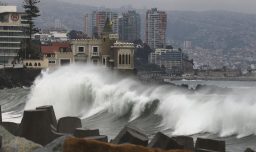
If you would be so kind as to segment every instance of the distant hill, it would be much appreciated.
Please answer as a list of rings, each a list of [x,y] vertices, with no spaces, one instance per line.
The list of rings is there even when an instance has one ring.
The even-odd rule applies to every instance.
[[[245,14],[232,12],[218,11],[195,12],[187,11],[168,11],[168,26],[167,37],[175,46],[180,47],[185,40],[189,40],[192,41],[193,45],[205,48],[215,49],[219,49],[219,48],[227,50],[233,48],[244,48],[246,47],[251,48],[256,47],[256,15]],[[37,21],[37,25],[41,28],[49,27],[54,25],[56,19],[60,20],[70,31],[72,29],[77,30],[82,30],[84,25],[83,20],[83,16],[88,13],[96,9],[95,7],[84,5],[73,4],[62,2],[55,0],[41,0],[40,7],[41,13],[41,17]],[[145,21],[145,10],[138,10],[142,16],[142,23],[146,22]],[[21,0],[8,0],[8,3],[17,3],[21,4]],[[123,9],[119,9],[115,11],[123,12]]]
[[[204,48],[219,49],[219,48],[226,49],[234,48],[255,47],[256,39],[256,15],[252,15],[239,13],[220,11],[195,12],[190,12],[172,11],[168,13],[169,26],[168,27],[168,36],[171,40],[175,40],[177,42],[183,42],[184,40],[188,40],[192,41],[195,45],[200,46]]]

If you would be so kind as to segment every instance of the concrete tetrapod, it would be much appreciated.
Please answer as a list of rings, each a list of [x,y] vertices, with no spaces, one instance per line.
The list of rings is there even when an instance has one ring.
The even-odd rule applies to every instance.
[[[174,139],[178,144],[183,146],[183,148],[189,150],[194,151],[194,142],[192,137],[186,136],[175,136],[177,137],[172,137],[172,139]]]
[[[82,126],[81,119],[76,117],[62,117],[64,118],[60,118],[58,121],[57,130],[59,133],[63,133],[72,134],[75,132],[76,128],[81,128]]]
[[[148,139],[147,135],[137,128],[129,126],[126,126],[126,127],[122,129],[116,137],[111,142],[115,144],[119,144],[128,143],[138,145],[147,146],[148,144]]]
[[[173,139],[160,132],[158,132],[153,138],[149,144],[148,147],[155,148],[160,148],[165,150],[178,149],[183,149],[183,146],[179,144]]]
[[[213,152],[211,151],[218,152],[225,152],[225,141],[214,140],[210,139],[197,138],[196,144],[195,147],[195,151],[198,152]]]
[[[19,124],[12,122],[2,122],[2,124],[1,125],[8,131],[15,136],[17,136],[19,132]]]
[[[99,136],[100,135],[99,130],[100,129],[94,129],[92,130],[90,129],[76,128],[74,132],[74,136],[80,138],[88,137],[95,136]]]
[[[51,123],[56,129],[57,127],[57,121],[54,110],[53,106],[49,105],[44,106],[38,107],[37,106],[36,110],[44,109],[48,111],[50,115],[51,119]]]
[[[20,126],[19,136],[23,137],[27,139],[42,145],[44,146],[52,141],[57,138],[61,136],[61,134],[56,133],[55,130],[54,126],[52,124],[52,118],[50,113],[49,110],[45,109],[42,109],[38,110],[34,110],[24,111],[24,113]]]

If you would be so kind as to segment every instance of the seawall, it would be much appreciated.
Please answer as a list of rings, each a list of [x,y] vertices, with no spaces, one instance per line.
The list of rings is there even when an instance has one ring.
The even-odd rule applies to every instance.
[[[36,77],[40,75],[41,71],[41,69],[31,69],[21,68],[19,69],[9,68],[7,69],[0,69],[0,89],[7,88],[21,87],[26,86],[31,86],[36,78]]]

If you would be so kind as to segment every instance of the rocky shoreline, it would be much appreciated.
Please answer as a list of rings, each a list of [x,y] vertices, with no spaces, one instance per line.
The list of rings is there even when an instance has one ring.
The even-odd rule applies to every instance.
[[[52,106],[41,106],[43,107],[38,107],[34,110],[25,111],[22,120],[20,124],[16,124],[11,122],[3,122],[0,119],[0,144],[1,152],[16,152],[20,151],[29,152],[77,152],[81,151],[86,152],[104,152],[108,151],[119,152],[191,152],[226,152],[225,141],[216,140],[199,138],[194,142],[194,138],[187,136],[180,136],[170,137],[160,132],[158,132],[151,141],[143,130],[131,126],[127,126],[122,129],[115,138],[110,141],[106,135],[101,135],[99,129],[92,129],[82,128],[81,118],[73,117],[64,117],[57,120]],[[244,152],[253,152],[250,148]]]
[[[37,76],[39,76],[41,72],[41,69],[29,69],[23,68],[17,69],[11,68],[8,68],[4,69],[0,69],[0,89],[9,88],[21,87],[25,86],[28,87],[32,85]]]

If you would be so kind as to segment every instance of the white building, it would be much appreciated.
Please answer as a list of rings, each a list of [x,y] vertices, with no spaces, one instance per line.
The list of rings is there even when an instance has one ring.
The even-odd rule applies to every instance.
[[[0,64],[6,65],[10,65],[16,62],[15,60],[18,56],[18,52],[22,50],[26,46],[23,46],[25,39],[29,38],[29,36],[26,36],[24,28],[30,26],[26,24],[25,25],[23,17],[25,14],[21,12],[17,12],[17,10],[16,6],[0,6]]]
[[[145,39],[146,43],[150,46],[151,49],[161,48],[165,47],[166,39],[167,20],[167,16],[166,12],[157,10],[158,9],[154,8],[152,9],[147,11],[146,16],[146,22],[145,33],[146,35]]]

